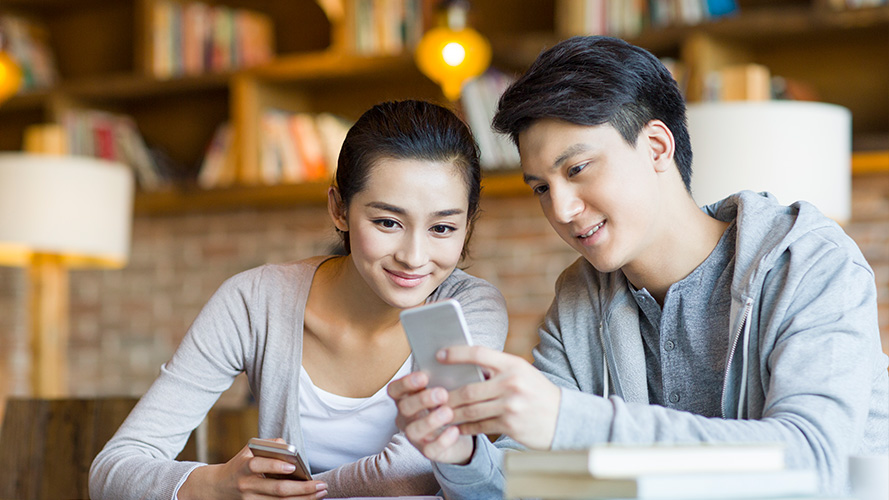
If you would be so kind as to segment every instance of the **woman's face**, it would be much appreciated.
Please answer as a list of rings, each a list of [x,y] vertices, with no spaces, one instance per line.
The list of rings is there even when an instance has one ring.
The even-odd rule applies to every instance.
[[[347,208],[346,221],[350,239],[351,258],[358,272],[376,295],[391,307],[406,308],[422,304],[433,291],[448,277],[458,264],[467,234],[468,214],[468,191],[460,171],[452,164],[410,159],[390,159],[382,158],[372,167],[365,189],[354,195]]]

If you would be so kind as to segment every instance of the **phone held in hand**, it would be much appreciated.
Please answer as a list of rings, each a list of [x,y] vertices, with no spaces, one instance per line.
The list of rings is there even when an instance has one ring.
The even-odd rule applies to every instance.
[[[278,474],[268,473],[264,474],[265,477],[277,479],[304,480],[313,480],[308,468],[298,452],[296,446],[268,439],[252,438],[248,441],[248,446],[254,456],[281,460],[292,464],[296,467],[295,471],[289,474]]]
[[[467,326],[460,304],[454,298],[403,310],[400,314],[401,323],[405,331],[418,367],[430,377],[428,387],[442,387],[448,390],[453,390],[470,383],[484,381],[483,374],[478,366],[471,364],[440,364],[435,356],[440,349],[460,345],[472,345]]]

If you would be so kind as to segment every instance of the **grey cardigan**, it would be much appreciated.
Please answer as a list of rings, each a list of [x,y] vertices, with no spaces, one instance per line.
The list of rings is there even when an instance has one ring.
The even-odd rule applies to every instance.
[[[535,365],[562,389],[553,449],[578,448],[601,442],[711,442],[776,441],[786,443],[788,467],[816,469],[824,493],[842,492],[846,486],[846,465],[849,454],[889,454],[889,378],[887,356],[880,350],[874,274],[854,242],[834,223],[804,201],[782,207],[771,195],[743,192],[704,209],[719,220],[738,222],[730,324],[729,347],[722,391],[722,418],[711,418],[648,404],[645,362],[636,306],[622,272],[600,273],[582,258],[566,269],[556,284],[556,297],[540,330],[540,343],[535,352]],[[476,437],[476,451],[468,466],[436,464],[436,475],[448,498],[502,498],[503,476],[500,467],[503,450],[522,447],[507,437],[493,445],[482,436]]]
[[[298,402],[304,311],[314,272],[327,257],[317,257],[288,265],[267,265],[236,275],[225,282],[203,308],[170,361],[161,367],[160,375],[113,437],[95,459],[90,470],[90,494],[93,499],[126,499],[147,498],[169,500],[184,477],[201,463],[174,461],[192,431],[196,428],[222,392],[228,388],[239,373],[245,372],[259,407],[259,437],[281,437],[298,446],[304,456]],[[331,496],[415,495],[439,491],[428,462],[399,432],[380,453],[315,476],[327,483]],[[430,296],[429,302],[453,298],[461,303],[475,344],[502,350],[507,331],[507,316],[503,297],[494,286],[456,269]]]

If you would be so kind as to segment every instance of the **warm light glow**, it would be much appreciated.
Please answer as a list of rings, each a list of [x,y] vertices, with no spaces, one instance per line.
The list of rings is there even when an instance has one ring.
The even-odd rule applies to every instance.
[[[445,62],[446,63],[451,66],[457,66],[465,60],[466,52],[462,45],[456,42],[451,42],[444,46],[442,50],[442,56]]]
[[[18,65],[8,53],[0,50],[0,101],[3,101],[17,93],[22,84],[22,72]]]
[[[446,27],[440,27],[428,31],[420,41],[416,49],[415,58],[419,69],[428,77],[440,85],[446,97],[453,101],[459,99],[463,83],[481,74],[488,69],[491,58],[491,46],[482,35],[470,28],[456,30]]]

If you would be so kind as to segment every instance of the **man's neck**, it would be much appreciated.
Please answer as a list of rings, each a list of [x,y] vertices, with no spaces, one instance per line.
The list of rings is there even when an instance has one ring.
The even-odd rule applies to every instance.
[[[693,272],[713,251],[729,224],[710,217],[697,207],[691,197],[684,197],[658,215],[655,234],[646,252],[633,262],[622,269],[629,280],[637,289],[645,289],[662,305],[670,286],[680,281]]]

